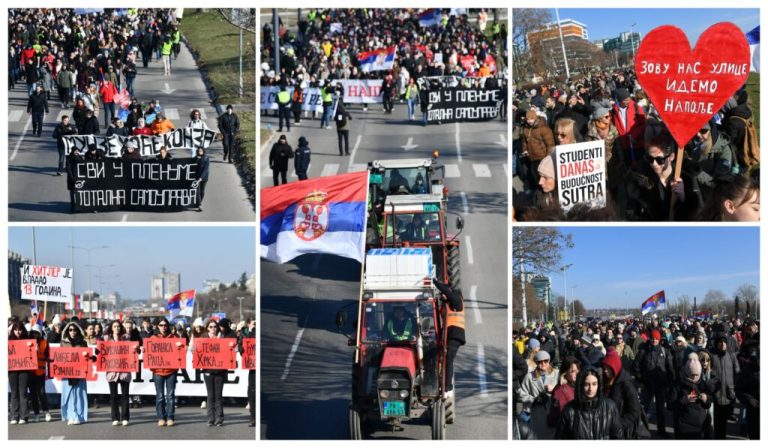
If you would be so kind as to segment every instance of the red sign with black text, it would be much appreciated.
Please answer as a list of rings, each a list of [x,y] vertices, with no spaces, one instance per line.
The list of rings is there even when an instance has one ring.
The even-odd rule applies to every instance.
[[[139,371],[138,342],[131,341],[98,341],[97,345],[98,353],[96,370],[100,372],[123,372],[130,373]]]
[[[16,371],[35,370],[38,368],[37,353],[37,341],[33,339],[24,339],[20,340],[8,340],[8,371]]]
[[[185,338],[164,338],[152,337],[143,341],[143,360],[144,368],[151,369],[182,369],[186,368],[186,354],[187,346]]]
[[[236,360],[237,340],[234,338],[202,338],[194,340],[193,368],[198,369],[231,370],[236,369]]]
[[[242,351],[241,355],[242,363],[241,369],[254,370],[256,369],[255,361],[256,359],[256,340],[251,338],[244,338],[242,341]]]
[[[50,352],[51,361],[50,368],[50,376],[54,378],[81,379],[93,379],[92,371],[92,363],[93,349],[89,347],[51,347]]]

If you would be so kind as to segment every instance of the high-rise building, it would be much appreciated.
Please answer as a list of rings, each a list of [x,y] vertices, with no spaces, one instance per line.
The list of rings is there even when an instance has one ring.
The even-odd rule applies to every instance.
[[[590,42],[587,25],[572,19],[560,19],[560,27],[562,34],[562,45],[560,38],[560,33],[557,22],[552,22],[539,29],[529,32],[526,36],[527,44],[531,51],[534,61],[534,66],[538,72],[548,72],[565,73],[565,64],[562,47],[564,46],[569,68],[573,71],[591,67],[593,55],[596,48],[594,44]]]
[[[614,59],[618,65],[620,59],[629,61],[629,57],[636,53],[641,41],[641,37],[640,33],[634,32],[622,32],[618,37],[601,40],[603,51],[612,55],[612,59]]]
[[[31,264],[31,260],[15,252],[9,251],[8,254],[8,296],[12,304],[21,301],[21,270],[24,265]]]
[[[167,300],[174,295],[180,292],[180,287],[181,283],[180,274],[167,271],[165,267],[162,267],[159,275],[153,275],[151,279],[150,292],[150,298],[153,300]]]

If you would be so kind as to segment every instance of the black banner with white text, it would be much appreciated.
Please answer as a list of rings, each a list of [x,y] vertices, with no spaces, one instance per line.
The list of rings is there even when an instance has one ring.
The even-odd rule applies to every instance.
[[[494,89],[441,88],[437,90],[429,90],[428,95],[429,101],[427,123],[442,123],[488,121],[498,117],[500,104],[502,99],[500,90]],[[421,109],[417,108],[417,115]]]

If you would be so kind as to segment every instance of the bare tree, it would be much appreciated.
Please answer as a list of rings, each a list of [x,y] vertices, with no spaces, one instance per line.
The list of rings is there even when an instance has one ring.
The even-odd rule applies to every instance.
[[[720,312],[726,308],[727,295],[723,291],[715,289],[716,290],[709,290],[705,295],[702,305],[702,307],[710,310],[716,314]]]
[[[586,312],[586,308],[585,307],[581,301],[577,299],[578,300],[574,300],[573,305],[575,316],[584,316]]]
[[[522,80],[528,78],[535,73],[532,63],[532,56],[531,49],[527,41],[527,34],[532,31],[543,28],[548,23],[552,22],[552,17],[549,9],[541,9],[526,8],[522,9],[513,9],[512,43],[513,47],[513,70],[514,82],[517,83]]]
[[[525,264],[525,271],[542,274],[553,272],[561,263],[563,250],[574,247],[571,234],[564,235],[557,227],[515,227],[512,232],[513,254],[513,272],[515,276],[519,277],[522,268]]]

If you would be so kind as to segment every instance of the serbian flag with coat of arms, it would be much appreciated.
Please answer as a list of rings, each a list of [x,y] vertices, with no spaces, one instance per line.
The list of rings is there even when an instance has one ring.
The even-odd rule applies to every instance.
[[[362,263],[365,251],[365,236],[368,184],[368,171],[363,171],[300,181],[261,190],[260,221],[260,243],[261,257],[279,263],[287,262],[300,255],[310,253],[326,253],[354,259]]]
[[[179,292],[171,297],[168,301],[166,308],[169,312],[172,319],[179,315],[191,317],[193,313],[196,290],[189,290],[187,291]]]
[[[653,311],[664,309],[666,308],[665,295],[664,289],[653,295],[643,302],[642,307],[642,315],[646,314]]]

